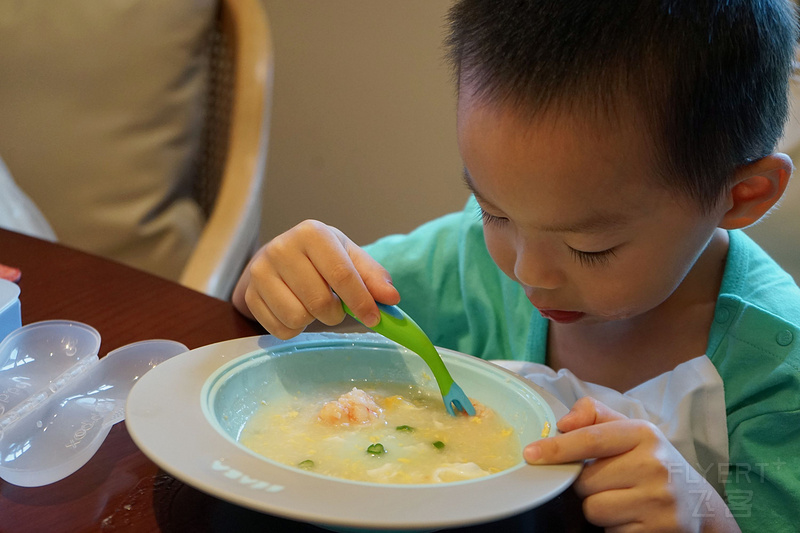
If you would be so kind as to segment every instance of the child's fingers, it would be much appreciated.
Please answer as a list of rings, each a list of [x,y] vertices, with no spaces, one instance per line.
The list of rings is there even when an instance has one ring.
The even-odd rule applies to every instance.
[[[245,300],[248,308],[255,318],[271,333],[281,338],[289,338],[303,331],[315,318],[302,300],[304,293],[329,293],[329,289],[302,249],[285,236],[279,236],[264,247],[250,263]]]
[[[326,225],[327,231],[317,232],[307,240],[306,252],[324,280],[340,299],[345,302],[358,319],[368,326],[373,326],[379,322],[379,313],[376,301],[388,304],[399,303],[400,295],[391,283],[391,278],[386,270],[366,252],[354,243],[339,230]],[[341,307],[337,299],[336,305],[337,323],[341,321]],[[320,315],[314,313],[318,318],[323,319]]]
[[[289,328],[294,329],[304,328],[314,320],[318,320],[328,325],[336,325],[344,319],[344,313],[340,301],[332,292],[330,287],[316,267],[307,260],[298,262],[290,271],[283,274],[283,287],[270,296],[270,307],[278,319]]]
[[[306,325],[314,319],[309,319],[304,326],[297,328],[288,327],[285,322],[277,316],[273,310],[263,297],[261,292],[254,285],[250,285],[245,289],[244,297],[247,307],[255,319],[268,331],[273,335],[284,340],[291,338],[302,332]],[[282,292],[286,302],[295,301],[297,308],[296,317],[307,312],[300,302],[295,298],[288,289],[284,285],[283,289],[278,288],[268,293],[274,297],[280,297]]]
[[[636,522],[641,512],[641,496],[630,490],[619,489],[594,493],[586,497],[583,501],[583,511],[587,520],[598,527],[610,528]]]
[[[324,286],[324,291],[315,286],[311,286],[306,282],[297,284],[299,296],[310,311],[324,322],[326,316],[335,323],[341,322],[344,315],[339,299],[345,302],[358,319],[368,326],[373,326],[379,322],[379,312],[374,297],[370,292],[363,278],[365,274],[358,269],[352,256],[359,248],[340,232],[331,228],[331,231],[316,235],[314,239],[308,241],[305,252],[316,271]],[[307,280],[310,274],[303,273]]]
[[[368,290],[375,300],[384,304],[391,305],[397,305],[400,301],[400,294],[392,283],[391,277],[387,270],[374,259],[365,251],[358,247],[352,247],[348,251]]]
[[[354,278],[349,281],[357,285],[357,291],[368,294],[349,258],[338,245],[334,245],[328,252],[301,254],[280,269],[280,279],[288,292],[281,291],[269,295],[270,306],[280,320],[290,328],[304,327],[316,319],[328,325],[335,325],[341,322],[345,315],[339,299],[332,291],[331,286],[327,278],[341,275],[330,272],[349,271]],[[293,304],[296,299],[302,306],[302,311]]]
[[[645,445],[622,455],[598,459],[587,464],[573,486],[577,495],[583,499],[583,508],[586,518],[593,524],[607,528],[606,531],[626,531],[626,526],[644,531],[682,531],[691,530],[684,521],[697,506],[699,492],[714,491],[686,462],[680,454],[662,437],[660,444],[653,446]],[[687,485],[682,474],[692,471],[698,477]]]
[[[674,461],[669,459],[672,453],[671,448],[656,445],[639,447],[629,452],[615,456],[596,459],[587,463],[574,485],[576,493],[581,497],[611,490],[629,488],[637,485],[641,491],[646,487],[662,487],[672,479],[676,479],[676,475],[684,473],[685,464],[681,457],[676,457]]]
[[[602,423],[576,429],[571,432],[540,440],[530,444],[524,449],[523,454],[527,462],[534,464],[559,464],[595,458],[615,456],[629,451],[636,447],[644,438],[649,438],[648,433],[653,433],[653,425],[646,421],[625,419]]]
[[[575,403],[568,414],[563,417],[556,423],[559,430],[565,433],[581,427],[617,420],[624,420],[628,418],[595,399],[587,396],[579,399]]]
[[[293,332],[299,333],[316,318],[328,325],[338,324],[345,316],[338,297],[333,294],[332,288],[344,298],[365,303],[355,305],[368,323],[370,310],[364,311],[365,306],[372,306],[373,322],[377,322],[378,310],[346,250],[343,241],[350,242],[341,232],[318,221],[307,220],[271,240],[261,251],[250,267],[250,285],[254,286],[269,312],[250,310],[270,332],[277,335],[289,335]]]
[[[281,338],[289,338],[303,331],[305,327],[316,319],[328,325],[339,324],[345,316],[340,302],[345,301],[357,318],[369,327],[377,324],[380,316],[375,300],[392,305],[400,300],[387,271],[339,230],[317,221],[307,220],[271,240],[254,257],[241,277],[232,297],[234,304],[257,320],[271,333]]]

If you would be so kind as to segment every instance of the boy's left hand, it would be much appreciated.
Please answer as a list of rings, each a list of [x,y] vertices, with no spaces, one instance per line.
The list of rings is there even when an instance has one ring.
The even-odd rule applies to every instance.
[[[577,401],[571,411],[557,423],[562,435],[540,440],[527,446],[524,451],[525,460],[533,464],[556,464],[590,459],[575,483],[574,488],[583,501],[583,509],[587,520],[610,531],[740,531],[724,502],[712,486],[696,472],[656,426],[647,421],[630,419],[592,398],[586,397]]]

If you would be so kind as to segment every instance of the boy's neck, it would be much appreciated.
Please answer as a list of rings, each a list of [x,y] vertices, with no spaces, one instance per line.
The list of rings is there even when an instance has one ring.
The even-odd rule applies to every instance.
[[[630,319],[591,325],[550,323],[547,353],[547,364],[556,370],[567,368],[582,380],[606,386],[623,392],[705,353],[728,250],[728,233],[718,228],[709,244],[685,279],[667,300],[649,312]]]

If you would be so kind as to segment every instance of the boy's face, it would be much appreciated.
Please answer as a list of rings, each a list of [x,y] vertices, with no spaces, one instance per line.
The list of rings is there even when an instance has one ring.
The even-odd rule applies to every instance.
[[[610,127],[604,122],[577,115],[543,113],[528,121],[511,109],[486,104],[462,88],[458,111],[458,140],[466,171],[466,178],[484,212],[484,231],[487,248],[500,269],[523,286],[530,301],[547,318],[560,323],[588,324],[636,317],[656,307],[669,298],[683,282],[705,249],[721,218],[724,207],[705,215],[693,204],[658,184],[654,177],[647,135],[633,128]]]

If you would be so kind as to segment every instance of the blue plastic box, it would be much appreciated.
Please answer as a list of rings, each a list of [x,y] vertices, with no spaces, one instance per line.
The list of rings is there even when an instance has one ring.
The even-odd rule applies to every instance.
[[[18,285],[4,279],[0,279],[0,341],[13,331],[21,327],[21,311],[19,298],[20,290]]]

